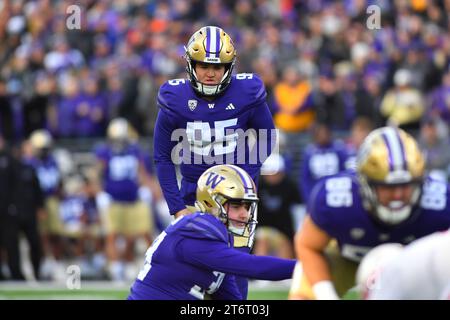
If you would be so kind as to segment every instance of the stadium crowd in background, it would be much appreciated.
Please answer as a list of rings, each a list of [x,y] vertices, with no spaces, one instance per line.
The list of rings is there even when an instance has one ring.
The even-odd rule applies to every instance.
[[[157,113],[157,93],[161,85],[169,79],[186,77],[183,47],[193,32],[206,25],[222,27],[233,39],[237,52],[236,72],[257,73],[263,81],[267,91],[267,101],[276,126],[282,134],[283,144],[279,148],[285,159],[286,177],[301,188],[301,170],[304,147],[312,141],[312,129],[316,123],[325,124],[336,138],[348,139],[355,122],[365,128],[375,128],[387,125],[399,126],[418,138],[426,160],[426,168],[448,182],[450,160],[445,143],[448,139],[450,116],[450,1],[399,0],[395,1],[343,0],[272,1],[268,0],[180,0],[160,1],[154,0],[106,1],[80,0],[75,3],[80,9],[80,29],[69,29],[66,22],[70,14],[66,11],[73,1],[35,0],[0,0],[0,133],[13,156],[19,157],[19,145],[25,144],[21,160],[29,164],[28,151],[30,158],[39,158],[30,137],[37,130],[45,130],[52,139],[54,156],[60,176],[49,174],[49,167],[39,170],[34,162],[44,193],[46,212],[38,215],[44,256],[58,260],[78,255],[90,257],[91,265],[101,270],[105,264],[101,212],[105,204],[101,182],[90,173],[95,161],[94,148],[89,148],[87,159],[80,164],[75,141],[87,140],[92,145],[106,140],[108,123],[119,117],[125,118],[135,130],[146,151],[152,150],[151,144]],[[59,213],[71,227],[81,217],[82,230],[97,230],[85,233],[87,251],[67,250],[75,239],[62,229],[53,232],[48,224]],[[152,208],[156,231],[162,231],[168,222],[167,206],[160,200],[158,188],[150,188],[138,193]],[[371,4],[380,9],[379,27],[367,24],[372,14],[366,11]],[[345,145],[350,157],[356,153],[357,141]],[[54,270],[56,261],[43,259],[43,269]],[[84,205],[70,198],[66,191],[82,195]],[[146,154],[147,171],[152,175],[151,154]],[[47,192],[43,180],[58,182]],[[318,176],[327,175],[328,163],[320,162],[326,172],[313,172]],[[7,213],[8,203],[2,203],[1,220]],[[92,276],[101,278],[106,276],[93,268]],[[310,188],[298,191],[301,200]],[[63,188],[74,178],[80,183]],[[330,159],[334,157],[322,152],[321,159]],[[64,213],[60,212],[59,203],[66,203]],[[53,274],[43,271],[44,278]],[[59,228],[57,220],[52,227]]]

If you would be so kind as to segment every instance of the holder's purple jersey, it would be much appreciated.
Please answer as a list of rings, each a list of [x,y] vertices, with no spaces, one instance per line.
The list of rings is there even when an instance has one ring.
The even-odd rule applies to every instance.
[[[397,226],[387,229],[378,224],[370,217],[368,212],[364,209],[359,190],[359,184],[355,174],[347,173],[342,173],[337,175],[325,178],[318,182],[312,192],[308,207],[308,211],[314,223],[329,235],[337,240],[342,256],[357,262],[372,248],[380,244],[391,242],[405,244],[434,232],[448,229],[450,225],[450,214],[449,189],[446,183],[428,178],[424,181],[422,194],[419,204],[414,210],[421,210],[412,213],[412,218]]]
[[[243,73],[233,76],[230,84],[223,94],[216,97],[213,101],[209,101],[196,94],[188,79],[178,79],[170,80],[161,86],[158,97],[158,105],[160,109],[157,118],[154,137],[154,155],[157,173],[164,195],[168,203],[170,213],[174,214],[184,208],[186,204],[182,199],[177,183],[174,162],[180,161],[180,168],[183,179],[189,183],[196,184],[201,174],[211,166],[225,163],[238,165],[250,174],[253,179],[257,180],[261,164],[270,153],[275,142],[275,134],[273,120],[266,102],[266,92],[263,83],[256,75]],[[257,136],[256,152],[252,152],[252,156],[257,155],[256,159],[249,156],[248,144],[241,143],[244,132],[249,129],[254,129]],[[180,140],[184,153],[173,150]],[[259,129],[267,129],[266,133],[260,133]]]
[[[117,152],[107,145],[100,145],[95,151],[96,156],[99,160],[103,161],[105,166],[103,178],[103,186],[105,191],[111,196],[114,201],[123,202],[133,202],[138,199],[139,179],[139,166],[143,159],[143,155],[141,150],[137,144],[129,144],[122,150]]]
[[[233,238],[220,220],[210,214],[194,213],[177,219],[163,232],[156,239],[146,253],[146,261],[131,289],[128,299],[185,300],[192,300],[203,299],[205,293],[211,294],[213,299],[228,300],[243,299],[235,280],[235,275],[266,280],[281,280],[291,278],[296,260],[283,259],[272,257],[251,255],[233,248]]]

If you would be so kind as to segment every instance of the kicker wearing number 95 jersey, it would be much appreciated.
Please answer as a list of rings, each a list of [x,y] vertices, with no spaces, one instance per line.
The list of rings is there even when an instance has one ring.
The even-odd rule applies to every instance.
[[[185,58],[189,79],[173,79],[162,85],[159,91],[157,103],[160,109],[156,121],[154,137],[154,156],[157,175],[171,215],[177,216],[190,213],[187,208],[194,205],[197,180],[204,171],[214,165],[223,164],[234,164],[245,170],[257,184],[260,168],[265,159],[269,156],[275,143],[276,134],[272,117],[266,102],[266,92],[263,83],[255,74],[247,73],[232,75],[236,57],[236,51],[230,36],[219,27],[207,26],[200,29],[192,35],[186,47]],[[243,296],[247,295],[247,280],[242,278],[238,281]],[[179,165],[182,177],[179,189],[174,165]],[[234,245],[248,251],[238,236]]]
[[[197,212],[190,215],[180,216],[164,231],[160,234],[146,253],[146,261],[131,289],[129,299],[184,300],[202,300],[206,292],[214,299],[245,299],[238,287],[235,276],[267,280],[280,280],[291,278],[295,264],[295,260],[252,255],[233,248],[233,236],[237,235],[245,238],[252,243],[257,223],[257,205],[258,201],[255,184],[247,173],[239,167],[231,165],[218,165],[209,169],[202,174],[199,180],[196,195],[197,200],[195,204]]]
[[[196,183],[201,174],[211,166],[219,164],[234,164],[245,169],[256,183],[262,163],[270,154],[276,139],[271,139],[272,134],[275,134],[273,120],[266,102],[266,91],[263,83],[257,75],[250,73],[231,75],[237,55],[230,36],[220,28],[212,26],[202,28],[193,34],[186,47],[187,72],[190,79],[174,79],[168,81],[160,87],[157,103],[160,109],[157,117],[154,138],[154,155],[157,173],[165,199],[172,215],[186,209],[186,205],[194,206]],[[247,142],[242,139],[249,129],[254,129],[256,134],[256,159],[250,159]],[[180,164],[182,178],[180,191],[178,187],[174,164]],[[174,150],[181,139],[182,153]],[[260,129],[265,129],[265,133],[260,136]],[[242,149],[241,141],[247,146]]]
[[[383,243],[397,243],[406,244],[418,238],[450,227],[449,189],[446,183],[426,177],[424,173],[424,160],[415,140],[404,131],[389,127],[374,130],[365,140],[358,153],[356,174],[340,174],[326,178],[319,182],[313,190],[308,206],[309,215],[296,236],[296,252],[300,263],[297,268],[289,298],[303,298],[332,299],[336,298],[354,285],[355,274],[358,263],[370,249]],[[331,239],[336,239],[338,251],[329,246]],[[323,252],[327,255],[328,260],[324,259]]]

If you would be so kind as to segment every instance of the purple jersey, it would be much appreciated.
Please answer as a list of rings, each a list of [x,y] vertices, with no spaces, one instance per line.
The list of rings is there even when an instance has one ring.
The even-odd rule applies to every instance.
[[[62,222],[64,226],[67,231],[81,231],[84,225],[83,218],[85,214],[85,197],[74,195],[66,196],[61,199],[59,209],[59,215]]]
[[[41,187],[46,197],[54,195],[57,193],[61,180],[61,175],[57,164],[55,159],[50,155],[44,159],[40,159],[35,157],[28,159],[27,161],[35,170]]]
[[[139,166],[143,159],[143,155],[141,150],[137,144],[130,144],[120,151],[115,151],[107,145],[100,146],[95,153],[98,159],[104,163],[105,167],[103,177],[103,189],[112,197],[114,201],[123,202],[135,202],[138,198],[139,179],[138,181]]]
[[[106,125],[105,120],[107,116],[107,111],[108,107],[106,98],[101,94],[91,95],[83,95],[76,107],[78,109],[83,108],[87,108],[88,111],[86,115],[80,116],[77,112],[74,118],[74,122],[73,124],[76,136],[85,137],[100,136],[104,134]],[[98,119],[96,114],[99,114]]]
[[[311,198],[307,208],[313,222],[338,242],[342,256],[355,261],[360,261],[365,254],[372,248],[380,244],[392,242],[406,244],[416,239],[437,231],[445,230],[450,227],[450,214],[449,189],[446,183],[428,178],[424,182],[422,195],[419,204],[414,210],[421,210],[413,213],[412,218],[397,226],[390,228],[385,228],[375,223],[363,206],[359,190],[359,184],[355,174],[343,173],[334,176],[325,178],[317,183],[311,194]]]
[[[326,146],[320,146],[315,144],[311,144],[306,147],[303,156],[301,170],[300,184],[299,186],[302,193],[302,197],[306,203],[309,198],[311,191],[318,180],[323,177],[333,175],[338,173],[344,171],[348,154],[344,144],[340,141],[334,141]]]
[[[75,114],[77,105],[81,102],[81,95],[77,95],[72,97],[63,97],[58,100],[57,105],[58,124],[57,131],[57,135],[61,137],[71,137],[76,134],[74,124],[75,126]]]
[[[234,277],[236,275],[258,279],[273,280],[279,280],[291,278],[296,261],[271,257],[250,255],[233,248],[233,238],[228,232],[224,224],[219,219],[209,214],[196,213],[176,219],[164,232],[162,232],[156,239],[146,253],[146,261],[131,289],[128,299],[185,300],[203,299],[205,292],[212,295],[212,299],[229,300],[242,298]]]
[[[180,160],[179,156],[172,158],[173,151],[179,140],[182,140],[183,151],[182,156],[183,161],[180,166],[183,179],[189,183],[196,184],[201,174],[211,166],[225,163],[238,165],[245,170],[256,180],[261,164],[270,153],[275,140],[272,136],[274,127],[272,117],[267,105],[265,88],[261,80],[255,74],[238,74],[233,76],[230,84],[223,94],[218,96],[212,101],[206,100],[195,93],[188,80],[184,79],[178,79],[170,80],[161,86],[158,97],[158,104],[160,108],[156,123],[154,138],[154,155],[157,173],[164,195],[168,203],[170,213],[174,214],[185,207],[177,182],[174,165],[174,161]],[[259,151],[251,154],[257,156],[256,161],[250,162],[256,158],[249,157],[248,147],[241,138],[247,129],[254,129],[258,135],[256,145]],[[266,129],[267,134],[260,134],[259,129]],[[178,135],[183,131],[183,136]]]

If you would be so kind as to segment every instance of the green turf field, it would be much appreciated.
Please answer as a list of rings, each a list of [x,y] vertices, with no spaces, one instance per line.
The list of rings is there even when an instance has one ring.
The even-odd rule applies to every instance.
[[[75,300],[79,299],[84,300],[119,300],[126,299],[128,292],[127,290],[82,290],[20,290],[4,291],[0,290],[0,299],[4,299],[8,300],[12,299],[39,300],[66,300],[64,299]],[[249,300],[286,300],[288,292],[278,291],[263,291],[249,292]]]
[[[0,284],[0,300],[20,299],[31,300],[74,300],[78,299],[85,300],[125,300],[129,292],[128,286],[124,285],[115,285],[112,283],[103,282],[97,284],[95,283],[82,285],[81,289],[76,289],[70,290],[63,287],[63,285],[53,284],[34,284],[32,285],[7,283],[9,284]],[[286,300],[288,295],[288,286],[273,286],[271,289],[270,286],[263,288],[252,286],[250,287],[248,300]]]

